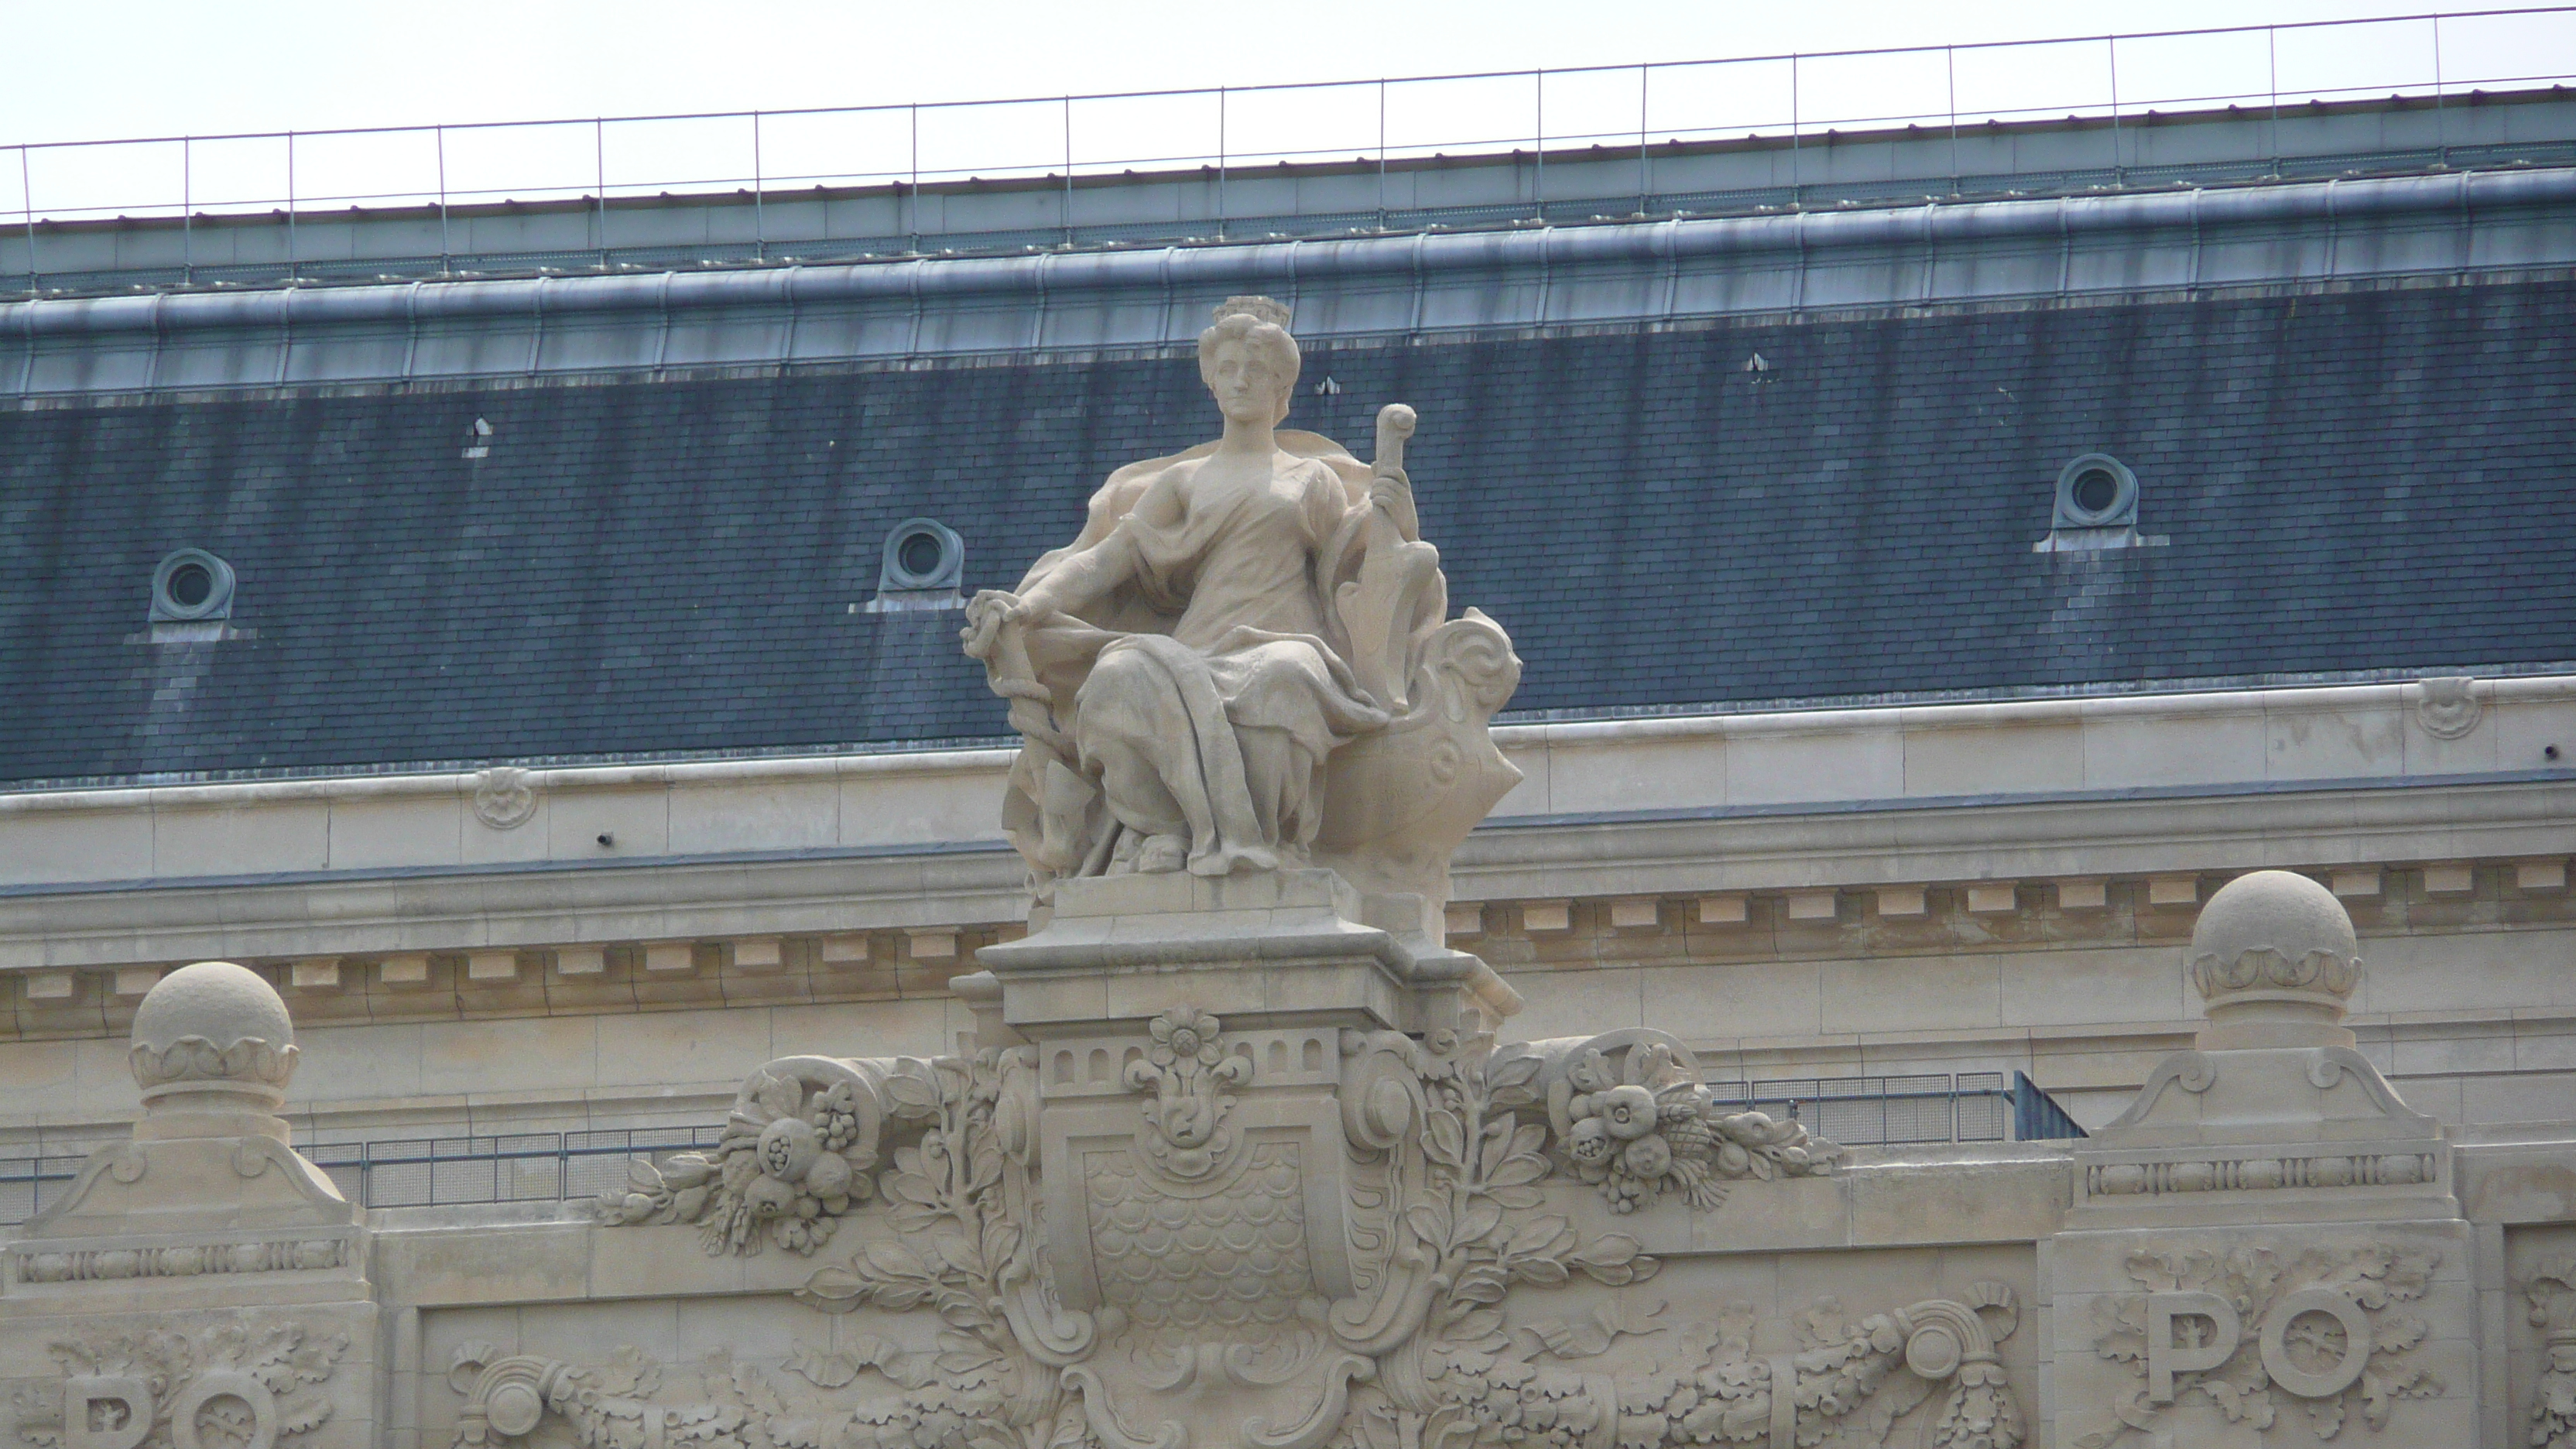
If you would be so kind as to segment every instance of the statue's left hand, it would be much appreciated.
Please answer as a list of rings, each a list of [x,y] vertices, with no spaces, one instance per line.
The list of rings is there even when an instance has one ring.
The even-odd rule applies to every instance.
[[[1026,615],[1029,607],[1021,597],[1008,591],[988,589],[977,592],[965,610],[967,625],[961,632],[964,651],[969,657],[990,661],[1002,626]]]
[[[1370,486],[1370,505],[1382,511],[1396,526],[1399,536],[1409,542],[1419,540],[1418,516],[1408,477],[1402,468],[1390,468],[1375,475]]]

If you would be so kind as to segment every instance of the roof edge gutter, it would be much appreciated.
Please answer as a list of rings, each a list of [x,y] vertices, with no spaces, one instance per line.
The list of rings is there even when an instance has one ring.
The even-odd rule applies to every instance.
[[[1518,231],[1166,247],[1006,258],[914,259],[715,272],[285,288],[263,291],[45,300],[0,304],[0,335],[24,339],[390,324],[409,326],[475,319],[804,306],[863,300],[1258,287],[1449,271],[1659,263],[1688,258],[1853,248],[1942,246],[2094,234],[2476,213],[2576,203],[2576,168],[2550,168],[2049,199],[1952,203],[1848,212],[1802,212],[1753,217],[1536,227]]]

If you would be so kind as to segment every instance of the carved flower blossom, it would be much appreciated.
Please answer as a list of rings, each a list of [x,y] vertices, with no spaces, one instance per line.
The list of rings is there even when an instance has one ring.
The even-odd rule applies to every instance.
[[[1179,1007],[1155,1017],[1148,1026],[1152,1041],[1149,1056],[1156,1065],[1167,1068],[1182,1060],[1194,1060],[1202,1066],[1214,1067],[1222,1057],[1218,1020],[1212,1014],[1190,1007]]]

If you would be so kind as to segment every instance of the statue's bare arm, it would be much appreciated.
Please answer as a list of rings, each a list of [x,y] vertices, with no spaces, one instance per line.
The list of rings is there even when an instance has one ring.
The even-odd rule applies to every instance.
[[[1114,526],[1065,556],[1022,594],[999,590],[980,591],[967,610],[966,653],[979,658],[988,657],[995,637],[1003,624],[1055,612],[1075,612],[1096,601],[1133,577],[1139,561],[1134,540],[1127,531]],[[1177,523],[1183,510],[1178,486],[1185,467],[1176,465],[1154,476],[1138,498],[1131,515],[1157,527]]]

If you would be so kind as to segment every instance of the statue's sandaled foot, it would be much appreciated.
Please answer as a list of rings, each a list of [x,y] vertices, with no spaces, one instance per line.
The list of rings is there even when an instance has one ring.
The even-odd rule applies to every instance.
[[[1137,852],[1134,868],[1138,873],[1167,873],[1181,871],[1187,863],[1188,849],[1186,837],[1172,834],[1160,834],[1147,837]]]

